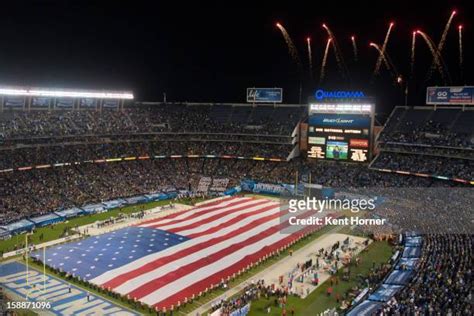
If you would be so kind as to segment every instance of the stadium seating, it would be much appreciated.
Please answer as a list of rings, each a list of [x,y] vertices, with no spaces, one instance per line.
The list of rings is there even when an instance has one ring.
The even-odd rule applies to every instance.
[[[422,107],[418,108],[396,107],[378,138],[380,153],[371,165],[371,169],[407,173],[418,175],[445,178],[468,183],[474,180],[474,175],[472,171],[474,152],[474,128],[472,124],[474,120],[474,111],[457,107],[445,108]]]
[[[436,109],[429,107],[412,108],[404,107],[396,107],[392,113],[379,138],[379,141],[385,143],[397,143],[453,147],[458,148],[473,148],[474,144],[472,123],[474,119],[474,111],[470,110],[464,110],[460,108],[447,108]]]
[[[429,173],[452,178],[472,179],[472,152],[468,148],[420,147],[418,143],[408,145],[399,141],[419,129],[414,124],[425,124],[430,119],[468,135],[473,127],[468,124],[471,112],[456,110],[438,110],[395,108],[380,137],[382,152],[368,170],[365,166],[306,160],[298,157],[287,163],[286,159],[293,146],[290,135],[297,123],[304,115],[305,107],[295,107],[170,104],[137,104],[120,111],[58,111],[4,112],[0,120],[0,131],[5,139],[1,146],[0,175],[3,184],[0,188],[0,204],[1,224],[27,217],[101,201],[170,189],[196,190],[202,176],[217,179],[229,179],[225,182],[216,181],[209,189],[221,191],[238,184],[241,179],[248,178],[277,183],[293,183],[296,175],[312,173],[315,182],[332,187],[357,186],[397,186],[404,185],[425,186],[456,185],[423,177],[411,177],[381,173],[376,170],[387,168],[413,173]],[[408,134],[402,125],[412,128]],[[409,138],[419,141],[427,139],[418,137]],[[228,159],[233,157],[242,157],[247,159]],[[454,117],[457,124],[450,122]]]

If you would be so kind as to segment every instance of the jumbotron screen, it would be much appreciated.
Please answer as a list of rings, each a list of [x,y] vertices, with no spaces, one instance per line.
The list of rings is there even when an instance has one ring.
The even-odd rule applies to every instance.
[[[371,153],[372,111],[360,111],[360,113],[348,110],[346,105],[346,111],[334,109],[334,112],[311,103],[309,112],[308,125],[308,149],[307,154],[308,158],[335,160],[350,162],[365,163],[369,161]]]

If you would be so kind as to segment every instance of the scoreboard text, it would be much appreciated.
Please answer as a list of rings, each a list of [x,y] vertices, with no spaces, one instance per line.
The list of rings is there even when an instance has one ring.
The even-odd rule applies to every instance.
[[[309,158],[336,160],[351,162],[359,162],[361,163],[368,162],[370,155],[371,117],[365,114],[342,114],[320,113],[315,113],[310,116],[308,122],[308,151],[307,153]]]

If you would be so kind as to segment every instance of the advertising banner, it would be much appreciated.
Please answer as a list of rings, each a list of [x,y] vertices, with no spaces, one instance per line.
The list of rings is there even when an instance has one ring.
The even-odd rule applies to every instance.
[[[97,103],[98,99],[90,98],[83,98],[79,100],[79,107],[83,109],[94,109],[97,107]]]
[[[120,101],[117,99],[104,99],[102,104],[102,108],[111,109],[115,109],[119,108]]]
[[[474,86],[460,86],[456,87],[452,86],[450,87],[428,87],[426,95],[426,104],[448,105],[457,104],[470,105],[474,104]]]
[[[49,107],[51,103],[51,98],[45,97],[33,97],[31,100],[31,107],[34,108],[49,108]]]
[[[281,103],[282,101],[282,89],[280,88],[247,88],[247,102],[252,103]]]
[[[269,194],[276,195],[289,194],[291,195],[294,191],[294,185],[286,184],[276,184],[264,183],[252,180],[242,180],[240,186],[242,191],[246,191],[261,194]]]
[[[316,114],[318,115],[313,115],[309,117],[309,126],[323,126],[346,127],[361,127],[370,128],[371,120],[370,116],[358,115],[329,114]]]
[[[73,109],[74,107],[74,99],[72,98],[58,98],[57,100],[56,98],[55,108],[62,109]]]
[[[25,98],[21,96],[5,96],[4,99],[4,108],[13,109],[22,109],[25,105]]]

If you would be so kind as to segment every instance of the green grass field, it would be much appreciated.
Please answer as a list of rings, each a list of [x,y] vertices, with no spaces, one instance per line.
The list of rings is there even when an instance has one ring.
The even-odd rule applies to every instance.
[[[54,240],[63,237],[66,232],[75,227],[90,224],[101,220],[105,220],[111,217],[117,217],[120,213],[129,214],[167,204],[171,201],[166,200],[164,201],[159,201],[142,204],[134,205],[113,209],[103,213],[82,216],[68,220],[70,221],[62,222],[57,224],[36,229],[34,233],[29,236],[29,243],[37,244],[48,241]],[[7,240],[0,241],[0,253],[3,253],[15,250],[25,246],[25,234],[19,234],[21,235],[16,235]],[[200,202],[205,199],[199,198],[192,199],[186,198],[176,202],[189,205],[190,204]],[[43,235],[43,239],[39,240],[41,235]]]
[[[367,276],[374,262],[377,265],[381,263],[386,263],[392,255],[392,248],[387,242],[377,241],[371,244],[367,249],[360,254],[361,262],[358,267],[354,266],[351,269],[351,276],[349,281],[339,281],[338,285],[333,285],[333,295],[327,297],[326,292],[331,285],[329,280],[324,283],[303,300],[293,296],[288,296],[287,311],[294,309],[295,315],[312,316],[322,312],[327,309],[338,306],[335,297],[336,292],[343,298],[343,294],[356,285],[357,285],[357,275]],[[252,302],[250,316],[269,315],[277,316],[282,314],[282,309],[274,306],[273,302],[274,298],[267,299],[262,298],[259,300]],[[271,307],[271,314],[267,313],[265,309],[270,303]],[[337,274],[340,280],[343,273],[341,269]]]

